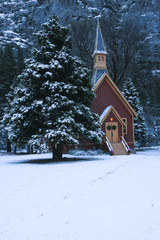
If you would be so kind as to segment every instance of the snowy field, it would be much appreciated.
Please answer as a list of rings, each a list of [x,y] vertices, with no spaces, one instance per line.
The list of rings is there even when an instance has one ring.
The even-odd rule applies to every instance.
[[[102,155],[86,157],[80,156],[84,159],[80,161],[71,161],[59,163],[53,163],[48,160],[52,154],[38,155],[12,155],[0,154],[0,240],[105,240],[160,240],[160,149],[140,152],[129,156],[116,156]]]

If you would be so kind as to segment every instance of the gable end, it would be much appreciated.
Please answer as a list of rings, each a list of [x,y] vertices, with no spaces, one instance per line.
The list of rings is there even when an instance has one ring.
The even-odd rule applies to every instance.
[[[111,79],[107,73],[105,72],[97,82],[94,86],[92,90],[95,92],[96,92],[99,87],[100,87],[104,80],[105,81],[106,81],[113,90],[118,97],[121,101],[126,107],[129,111],[130,113],[136,117],[138,117],[138,116],[131,106],[123,95],[112,80]]]

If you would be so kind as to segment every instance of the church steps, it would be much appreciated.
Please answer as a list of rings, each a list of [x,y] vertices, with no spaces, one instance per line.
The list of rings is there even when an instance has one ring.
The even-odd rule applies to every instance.
[[[122,143],[111,143],[113,150],[114,154],[112,155],[128,155],[128,153],[124,147]]]

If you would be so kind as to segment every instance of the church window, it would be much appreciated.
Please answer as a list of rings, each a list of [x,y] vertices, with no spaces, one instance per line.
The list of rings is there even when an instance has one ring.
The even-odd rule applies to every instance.
[[[127,133],[127,118],[122,118],[122,119],[126,125],[126,126],[123,127],[123,132],[125,136]]]
[[[101,56],[98,56],[98,61],[101,61]]]
[[[104,61],[104,56],[102,56],[102,61]]]

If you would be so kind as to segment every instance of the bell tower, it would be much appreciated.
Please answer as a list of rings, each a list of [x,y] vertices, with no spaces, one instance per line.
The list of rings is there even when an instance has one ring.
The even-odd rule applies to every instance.
[[[102,34],[99,22],[99,20],[98,18],[96,33],[96,38],[94,50],[93,56],[94,60],[94,69],[98,68],[102,69],[106,69],[107,68],[106,65],[106,54],[107,56],[106,48],[105,48]]]
[[[97,22],[96,34],[96,38],[95,43],[94,52],[92,56],[94,60],[94,70],[92,80],[93,85],[97,82],[99,77],[105,72],[109,73],[108,72],[106,64],[106,57],[107,55],[106,48],[105,48],[102,34],[99,22],[99,18]]]

